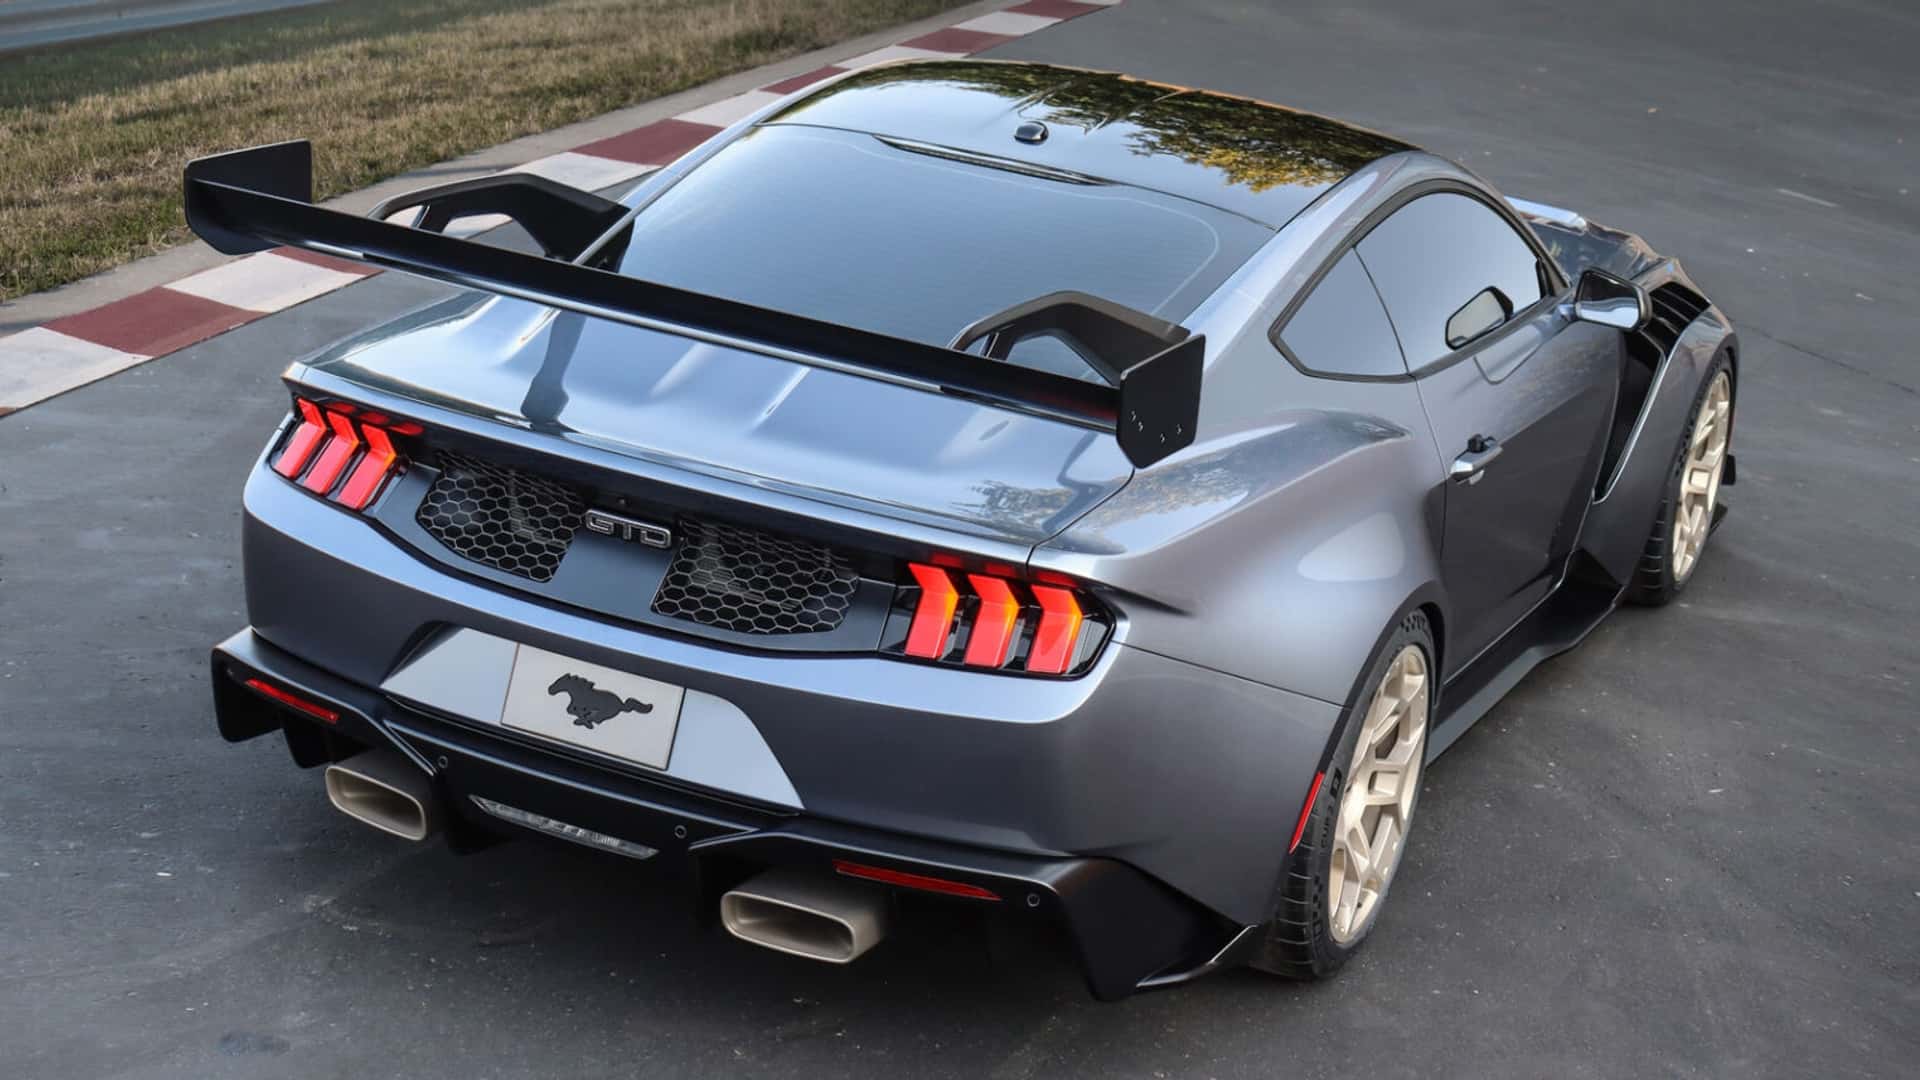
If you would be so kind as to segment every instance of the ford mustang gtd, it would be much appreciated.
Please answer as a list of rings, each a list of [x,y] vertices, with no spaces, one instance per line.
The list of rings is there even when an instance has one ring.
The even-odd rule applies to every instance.
[[[1331,974],[1375,927],[1409,836],[1424,767],[1542,659],[1576,644],[1622,600],[1659,605],[1687,587],[1735,475],[1730,443],[1739,354],[1729,324],[1671,258],[1571,212],[1505,198],[1463,168],[1385,136],[1276,106],[1084,70],[986,61],[867,68],[767,106],[616,199],[509,173],[417,191],[359,217],[312,206],[309,145],[282,143],[193,161],[185,175],[186,211],[195,232],[226,253],[291,244],[461,286],[452,296],[291,365],[291,409],[247,481],[243,532],[249,625],[213,652],[218,727],[232,741],[278,731],[342,811],[396,835],[472,847],[503,834],[542,834],[694,872],[718,921],[740,939],[833,963],[857,959],[925,894],[1058,925],[1102,998],[1174,983],[1235,963],[1302,978]],[[521,228],[500,244],[460,238],[460,223],[504,214]]]

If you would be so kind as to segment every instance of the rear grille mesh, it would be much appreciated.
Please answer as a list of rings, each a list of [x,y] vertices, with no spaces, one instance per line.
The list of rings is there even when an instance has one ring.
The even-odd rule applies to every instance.
[[[656,614],[738,633],[768,635],[828,632],[839,628],[852,604],[860,581],[849,560],[827,546],[708,519],[683,516],[677,519],[675,552],[650,606]],[[551,581],[573,540],[588,505],[581,490],[520,470],[443,449],[436,457],[440,472],[421,502],[415,518],[423,529],[458,556],[537,583]]]
[[[787,634],[831,631],[840,625],[852,602],[858,582],[854,569],[831,548],[709,520],[681,517],[678,522],[680,544],[652,605],[654,612],[744,634]]]
[[[496,466],[459,453],[443,451],[438,456],[441,472],[420,505],[417,515],[418,524],[457,555],[542,584],[550,580],[566,552],[586,507],[577,491],[520,470]]]

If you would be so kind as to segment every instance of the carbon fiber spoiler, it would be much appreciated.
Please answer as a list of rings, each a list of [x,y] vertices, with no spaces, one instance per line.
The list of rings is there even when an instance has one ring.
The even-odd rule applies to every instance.
[[[184,207],[190,228],[218,251],[234,255],[290,245],[570,311],[1036,415],[1112,434],[1135,467],[1148,466],[1192,443],[1198,412],[1205,337],[1131,309],[1080,293],[1057,293],[995,313],[960,331],[949,348],[913,341],[633,278],[577,262],[626,217],[622,205],[538,177],[508,174],[429,189],[380,204],[378,219],[411,205],[422,207],[413,227],[313,206],[311,144],[298,140],[199,158],[184,169]],[[1014,342],[1048,332],[1067,335],[1107,382],[1107,386],[1003,362]],[[457,217],[503,213],[525,226],[548,255],[529,254],[444,235],[439,231]],[[985,355],[962,351],[985,339]]]

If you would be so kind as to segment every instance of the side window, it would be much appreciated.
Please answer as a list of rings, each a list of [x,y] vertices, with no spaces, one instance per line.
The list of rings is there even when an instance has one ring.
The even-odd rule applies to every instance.
[[[1338,261],[1288,319],[1278,334],[1278,341],[1300,366],[1314,373],[1338,376],[1380,376],[1405,375],[1407,370],[1391,326],[1376,291],[1358,257],[1350,250]]]
[[[1476,199],[1456,193],[1437,193],[1416,198],[1382,222],[1357,244],[1357,250],[1391,316],[1409,369],[1416,370],[1493,329],[1542,298],[1541,277],[1534,252],[1506,220]]]

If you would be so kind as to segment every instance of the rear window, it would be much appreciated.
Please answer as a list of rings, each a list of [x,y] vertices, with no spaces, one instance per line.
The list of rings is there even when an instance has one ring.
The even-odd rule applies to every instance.
[[[629,276],[943,346],[963,328],[984,316],[1052,291],[1077,289],[1175,322],[1185,317],[1273,233],[1262,225],[1198,204],[1123,185],[1076,184],[906,150],[864,134],[795,126],[768,126],[744,136],[714,156],[640,212],[620,270]],[[1040,338],[1013,351],[1013,361],[1082,377],[1094,377],[1066,347]]]

